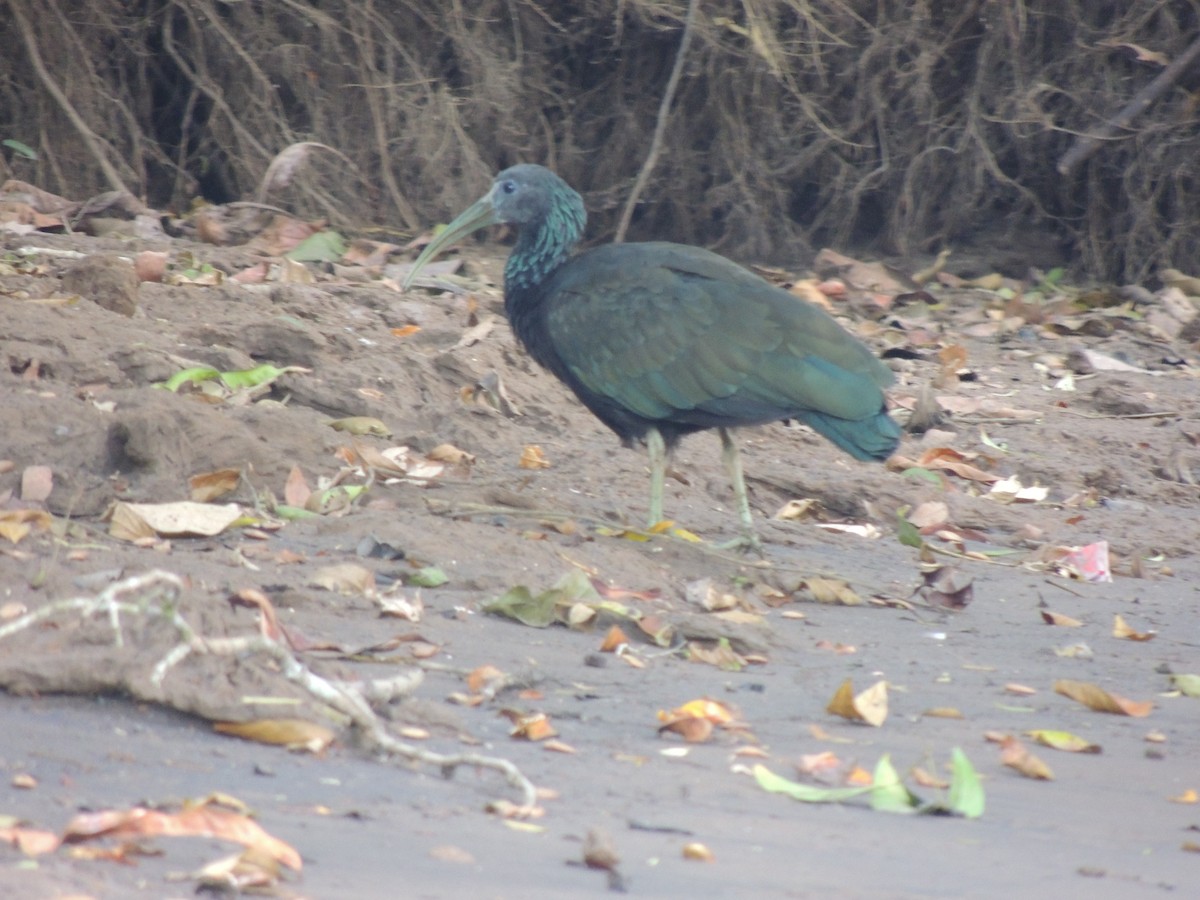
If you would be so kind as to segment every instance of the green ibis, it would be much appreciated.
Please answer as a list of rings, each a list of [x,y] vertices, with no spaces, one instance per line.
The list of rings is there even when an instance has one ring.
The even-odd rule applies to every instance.
[[[718,429],[744,535],[735,543],[759,549],[738,452],[730,428],[782,420],[800,420],[858,460],[884,460],[894,452],[902,432],[887,412],[883,389],[893,381],[892,371],[827,313],[720,256],[699,247],[661,242],[610,244],[575,253],[587,218],[581,195],[543,166],[523,164],[501,171],[486,194],[456,218],[424,248],[404,281],[407,289],[423,265],[445,247],[482,227],[500,223],[515,225],[519,235],[504,268],[505,311],[518,340],[533,358],[570,388],[582,403],[628,446],[641,441],[647,447],[651,469],[650,524],[661,522],[664,481],[669,455],[684,435],[701,430]]]

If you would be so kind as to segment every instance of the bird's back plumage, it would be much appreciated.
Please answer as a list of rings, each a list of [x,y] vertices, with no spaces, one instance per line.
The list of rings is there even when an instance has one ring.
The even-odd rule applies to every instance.
[[[684,434],[701,429],[765,423],[787,418],[798,418],[859,459],[885,458],[894,450],[901,432],[885,411],[882,388],[893,381],[890,370],[822,310],[795,297],[720,256],[697,247],[657,242],[603,246],[571,257],[532,290],[509,297],[509,315],[518,336],[537,360],[563,379],[598,417],[627,442],[656,426],[670,444]]]

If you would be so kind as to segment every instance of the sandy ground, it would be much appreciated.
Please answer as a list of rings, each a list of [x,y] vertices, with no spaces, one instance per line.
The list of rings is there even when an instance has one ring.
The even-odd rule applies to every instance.
[[[336,648],[301,652],[305,665],[327,677],[382,677],[425,663],[424,683],[386,711],[392,728],[423,728],[422,748],[506,757],[547,795],[541,817],[518,823],[484,811],[489,801],[520,798],[493,770],[460,768],[453,777],[362,752],[346,734],[317,757],[215,734],[207,719],[253,719],[245,695],[294,698],[289,709],[319,720],[318,705],[258,656],[187,658],[156,688],[148,674],[176,637],[136,614],[123,619],[123,648],[103,619],[65,611],[0,641],[0,770],[5,786],[0,814],[56,832],[78,811],[175,804],[222,791],[248,804],[265,830],[299,850],[305,864],[277,892],[302,897],[564,897],[605,893],[607,874],[577,865],[589,830],[610,835],[627,892],[642,896],[888,897],[1188,897],[1200,882],[1200,805],[1171,801],[1200,786],[1200,700],[1171,694],[1171,673],[1200,673],[1196,353],[1187,329],[1167,328],[1148,294],[1137,316],[1030,295],[1023,306],[978,289],[939,290],[935,307],[911,296],[882,311],[861,291],[837,311],[897,369],[896,404],[910,408],[927,388],[953,415],[934,433],[905,438],[903,457],[952,447],[959,472],[857,464],[805,429],[779,424],[739,435],[766,561],[714,551],[737,525],[715,435],[685,440],[668,483],[666,514],[704,541],[630,539],[624,528],[644,525],[648,483],[644,455],[624,449],[558,384],[524,357],[499,314],[498,251],[467,258],[465,288],[407,293],[325,272],[312,284],[140,285],[127,303],[102,301],[111,262],[61,277],[80,263],[57,256],[17,257],[20,246],[113,257],[133,251],[117,240],[38,235],[6,238],[1,335],[0,511],[49,510],[23,537],[0,539],[1,627],[54,601],[94,595],[125,578],[158,569],[186,578],[179,612],[208,637],[255,635],[256,613],[226,602],[236,591],[261,590],[292,632]],[[425,483],[376,481],[354,505],[274,527],[134,543],[112,537],[104,514],[114,502],[163,503],[188,499],[189,477],[231,466],[242,478],[224,501],[264,511],[297,465],[311,489],[343,470],[338,448],[407,446],[418,457],[448,443],[474,456]],[[843,767],[872,767],[885,752],[917,795],[940,796],[914,781],[913,766],[943,778],[952,748],[962,747],[984,781],[987,809],[979,819],[883,814],[860,802],[813,806],[763,792],[743,770],[758,763],[794,779],[804,756],[831,750]],[[613,598],[691,636],[724,637],[747,664],[723,669],[630,637],[634,663],[599,650],[608,623],[535,629],[484,613],[480,606],[520,584],[537,594],[577,571],[636,594]],[[130,864],[0,848],[0,896],[174,897],[191,894],[194,882],[169,880],[235,848],[213,839],[158,837]],[[972,590],[966,609],[950,611],[923,602],[921,552],[897,539],[897,511],[947,506],[924,539]],[[283,376],[259,396],[219,399],[152,386],[193,365],[240,371],[265,362],[308,369]],[[748,727],[692,745],[658,731],[657,713],[703,696],[728,704]],[[859,690],[886,680],[890,713],[880,728],[847,721],[825,709],[846,678]],[[1082,680],[1154,707],[1143,718],[1095,712],[1053,691],[1060,679]],[[1062,550],[1108,541],[1114,580],[1089,584],[1063,569]],[[1031,780],[1006,765],[988,734],[1017,736],[1054,771],[1053,781]],[[514,738],[503,709],[547,714],[569,752]],[[509,687],[474,707],[450,700],[468,689],[463,674],[489,664],[509,675]],[[345,562],[374,572],[376,591],[331,592],[314,584],[322,569]],[[802,585],[817,574],[846,580],[859,605],[817,604]],[[1103,748],[1095,755],[1033,746],[1031,729],[1068,730]],[[988,474],[1047,488],[1044,500],[1013,504],[989,495]],[[167,242],[173,261],[187,249],[232,274],[253,261],[244,252]],[[692,603],[701,581],[737,598],[738,622]],[[423,602],[420,622],[381,616],[377,593]],[[327,423],[352,415],[380,419],[391,435],[339,433]],[[788,500],[818,499],[818,518],[771,519]],[[415,634],[430,655],[415,661],[406,642],[370,656],[352,652]],[[402,583],[432,565],[449,579],[424,589]],[[368,537],[404,552],[401,559],[364,555]],[[1117,614],[1152,641],[1114,638]],[[821,523],[873,525],[875,536],[824,530]],[[42,500],[35,475],[29,467],[50,467],[54,486]],[[536,444],[548,467],[522,468],[522,453]],[[708,847],[711,862],[684,859],[685,844]],[[1076,618],[1079,627],[1047,625],[1046,611]],[[497,376],[515,409],[493,406]]]

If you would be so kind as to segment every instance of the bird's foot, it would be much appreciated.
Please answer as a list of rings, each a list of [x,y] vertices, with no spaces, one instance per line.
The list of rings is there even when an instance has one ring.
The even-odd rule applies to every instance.
[[[748,554],[752,552],[761,558],[766,559],[765,550],[757,533],[750,531],[734,539],[716,545],[716,549],[724,551],[730,551]]]

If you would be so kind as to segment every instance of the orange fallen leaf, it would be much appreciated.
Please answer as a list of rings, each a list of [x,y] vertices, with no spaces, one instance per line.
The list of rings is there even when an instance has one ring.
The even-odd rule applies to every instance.
[[[50,496],[54,486],[53,471],[49,466],[41,465],[33,465],[25,468],[22,473],[21,482],[21,499],[26,502],[33,503],[42,503]]]
[[[943,790],[949,787],[949,783],[946,779],[941,779],[930,773],[923,768],[918,766],[914,766],[911,771],[914,780],[919,786],[929,788]]]
[[[481,694],[487,689],[494,689],[504,683],[507,677],[500,669],[491,665],[483,665],[470,672],[467,677],[467,685],[472,694]]]
[[[614,652],[618,647],[629,644],[629,639],[618,625],[612,625],[600,645],[600,651],[609,653]]]
[[[882,680],[854,696],[851,679],[846,679],[839,688],[827,706],[827,711],[850,720],[861,721],[876,727],[881,726],[888,716],[887,682]]]
[[[1001,743],[1001,760],[1004,765],[1012,768],[1026,777],[1038,780],[1053,780],[1054,776],[1051,770],[1042,760],[1032,753],[1016,738],[1009,737]]]
[[[537,742],[557,736],[557,732],[550,722],[549,717],[542,713],[520,714],[513,715],[513,711],[503,711],[514,723],[514,727],[510,731],[510,737]]]
[[[705,718],[681,717],[665,721],[659,728],[659,733],[669,732],[678,734],[687,741],[693,743],[699,743],[707,741],[712,735],[714,727],[712,722]]]
[[[673,713],[685,717],[706,719],[715,724],[723,724],[733,721],[735,717],[731,710],[722,703],[705,698],[690,701],[677,708]],[[664,718],[664,714],[659,712],[660,721]]]
[[[874,783],[874,776],[872,772],[860,766],[856,765],[849,770],[844,779],[847,786],[868,786]]]
[[[417,333],[421,330],[420,326],[413,324],[409,324],[404,326],[393,328],[391,329],[391,333],[398,338],[403,338]]]
[[[301,469],[298,465],[293,465],[287,477],[284,487],[284,499],[286,504],[299,508],[305,508],[312,494],[311,490]]]
[[[1114,638],[1130,640],[1140,642],[1150,641],[1155,638],[1157,633],[1153,631],[1143,632],[1138,632],[1130,627],[1120,614],[1114,615],[1113,636]]]
[[[189,491],[189,499],[197,502],[206,503],[217,499],[231,492],[236,489],[241,477],[241,470],[234,468],[224,468],[214,471],[195,475],[188,479]]]
[[[1108,692],[1092,683],[1069,680],[1060,680],[1055,682],[1054,689],[1056,693],[1074,700],[1095,711],[1134,717],[1146,717],[1152,711],[1154,704],[1150,701],[1135,701]]]
[[[810,775],[839,768],[842,763],[832,751],[824,751],[816,754],[804,754],[796,764],[796,768],[801,774]]]
[[[715,857],[711,850],[705,845],[697,842],[691,842],[684,845],[682,849],[682,858],[693,861],[713,862]]]
[[[523,448],[518,464],[521,469],[540,469],[549,468],[551,464],[545,457],[540,446],[534,445],[528,445]]]
[[[107,810],[76,815],[68,824],[63,835],[63,843],[78,843],[100,837],[120,838],[166,836],[200,836],[232,841],[264,852],[271,858],[297,871],[303,867],[299,853],[289,845],[270,835],[248,816],[206,802],[173,812],[137,807],[126,810]]]
[[[217,732],[264,744],[284,746],[293,750],[302,750],[316,754],[323,752],[333,741],[336,736],[333,730],[307,720],[282,718],[278,719],[261,719],[244,722],[215,722],[213,728]]]
[[[26,856],[37,856],[57,850],[61,842],[57,834],[47,831],[23,827],[16,826],[12,827],[0,827],[0,844],[8,844],[15,847]]]

